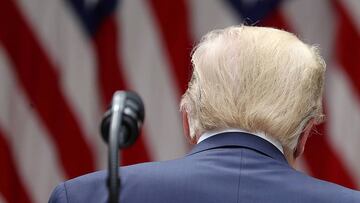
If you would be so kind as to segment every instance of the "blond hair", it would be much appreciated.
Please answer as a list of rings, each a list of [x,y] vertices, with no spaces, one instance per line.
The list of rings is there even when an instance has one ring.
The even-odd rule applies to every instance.
[[[206,131],[230,128],[240,128],[252,132],[263,132],[279,141],[284,147],[295,148],[299,136],[310,119],[320,122],[323,116],[322,109],[322,97],[325,68],[325,64],[318,52],[316,47],[305,44],[294,35],[288,32],[272,28],[245,26],[241,25],[208,32],[194,49],[192,55],[193,73],[187,90],[181,100],[180,108],[188,113],[190,129],[190,135],[194,137]]]

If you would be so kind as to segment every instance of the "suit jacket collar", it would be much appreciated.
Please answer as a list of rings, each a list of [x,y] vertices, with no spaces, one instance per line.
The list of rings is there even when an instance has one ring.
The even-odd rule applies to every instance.
[[[275,159],[283,162],[287,162],[284,156],[281,151],[280,151],[273,145],[269,142],[257,136],[248,133],[236,132],[228,132],[224,133],[221,133],[211,137],[201,142],[194,147],[188,155],[195,154],[204,151],[216,148],[229,147],[239,147],[248,148],[259,152]]]

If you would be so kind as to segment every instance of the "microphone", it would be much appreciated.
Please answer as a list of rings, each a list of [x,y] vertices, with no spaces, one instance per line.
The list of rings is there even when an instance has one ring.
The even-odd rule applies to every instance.
[[[118,167],[121,154],[117,152],[119,149],[127,147],[133,144],[138,136],[144,120],[144,106],[142,100],[135,92],[127,91],[116,91],[113,96],[112,101],[110,106],[104,115],[101,124],[100,129],[103,140],[108,144],[108,173],[107,182],[109,198],[109,203],[119,203],[120,182],[121,184]]]
[[[102,120],[100,129],[103,140],[107,143],[109,142],[109,136],[110,128],[113,112],[114,112],[113,107],[119,108],[121,107],[123,108],[119,109],[122,119],[121,120],[121,126],[124,136],[123,141],[119,140],[119,147],[122,148],[131,146],[136,140],[140,132],[144,119],[145,114],[144,111],[144,106],[142,101],[139,95],[134,92],[130,91],[118,91],[114,93],[113,100],[107,111],[105,112]],[[122,132],[117,132],[118,134]]]

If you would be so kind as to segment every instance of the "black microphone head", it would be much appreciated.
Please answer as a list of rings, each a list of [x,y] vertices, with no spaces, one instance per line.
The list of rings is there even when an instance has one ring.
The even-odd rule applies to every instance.
[[[111,105],[110,105],[107,110],[104,114],[102,120],[101,119],[100,129],[101,135],[103,139],[106,143],[108,143],[110,128],[112,112]]]
[[[119,143],[119,147],[127,147],[133,144],[136,140],[140,132],[144,119],[145,112],[144,111],[144,106],[142,101],[139,95],[134,92],[130,91],[121,91],[125,96],[122,112],[121,111],[122,116],[122,120],[121,125],[124,132],[124,141]],[[112,104],[105,113],[102,120],[100,129],[103,140],[108,143],[110,129],[112,113]],[[120,92],[118,90],[114,95]]]

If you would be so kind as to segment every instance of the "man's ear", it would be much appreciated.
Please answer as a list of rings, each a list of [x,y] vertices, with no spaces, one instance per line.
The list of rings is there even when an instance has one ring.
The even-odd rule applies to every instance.
[[[189,120],[188,113],[184,110],[181,111],[182,115],[182,119],[183,127],[184,134],[186,138],[190,144],[196,144],[196,138],[192,138],[190,134]]]
[[[315,122],[314,119],[311,119],[307,124],[305,127],[304,131],[301,134],[298,140],[298,141],[297,145],[293,154],[294,159],[295,159],[301,156],[303,153],[304,152],[306,143],[311,132],[312,127],[313,127]]]

